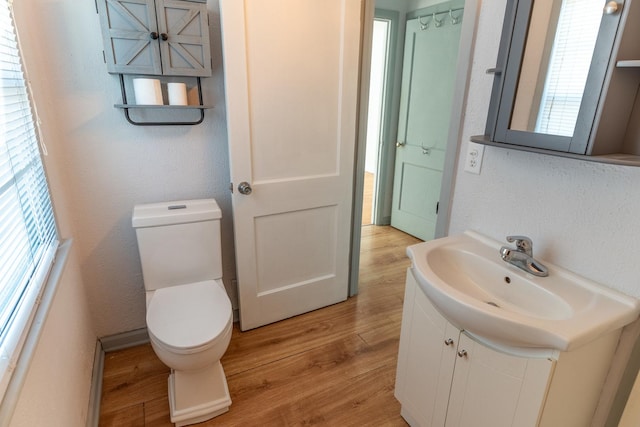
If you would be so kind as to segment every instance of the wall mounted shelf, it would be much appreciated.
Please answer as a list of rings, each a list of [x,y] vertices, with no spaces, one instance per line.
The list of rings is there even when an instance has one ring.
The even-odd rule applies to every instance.
[[[123,74],[119,74],[119,78],[121,87],[121,91],[123,103],[114,105],[115,108],[123,109],[126,118],[129,123],[138,126],[167,126],[196,125],[201,123],[204,119],[204,111],[214,107],[203,104],[202,90],[200,77],[196,77],[198,96],[198,104],[194,105],[153,105],[131,104],[127,103],[127,92]],[[171,110],[178,111],[199,111],[199,118],[191,121],[136,121],[131,116],[129,111],[133,110],[163,111]]]
[[[621,60],[616,62],[616,67],[621,68],[640,68],[640,60]]]

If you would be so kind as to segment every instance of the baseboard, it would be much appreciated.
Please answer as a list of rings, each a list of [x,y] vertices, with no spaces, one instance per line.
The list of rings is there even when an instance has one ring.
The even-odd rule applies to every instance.
[[[102,347],[100,340],[97,340],[94,356],[94,359],[90,392],[89,406],[88,410],[86,426],[89,427],[98,427],[99,423],[100,407],[104,360],[105,353]]]
[[[96,341],[93,369],[88,412],[86,426],[89,427],[99,427],[99,422],[101,396],[104,362],[106,353],[128,348],[149,342],[149,337],[146,327],[136,330],[101,338]]]
[[[139,329],[123,333],[100,338],[99,340],[105,353],[107,353],[147,343],[149,342],[149,338],[147,328]]]

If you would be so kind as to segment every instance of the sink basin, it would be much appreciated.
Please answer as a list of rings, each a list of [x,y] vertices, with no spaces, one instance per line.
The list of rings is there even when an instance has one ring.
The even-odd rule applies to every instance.
[[[618,329],[634,321],[640,313],[640,301],[577,275],[547,262],[541,261],[549,270],[549,277],[537,277],[523,271],[503,261],[498,253],[502,243],[493,240],[474,232],[469,231],[463,234],[422,243],[408,247],[407,252],[412,262],[412,269],[418,284],[439,311],[455,326],[497,344],[513,347],[554,349],[561,351],[568,351],[593,340],[608,332]]]

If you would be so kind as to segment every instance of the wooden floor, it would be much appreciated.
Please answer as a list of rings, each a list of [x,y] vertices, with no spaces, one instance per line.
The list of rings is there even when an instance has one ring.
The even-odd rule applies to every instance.
[[[405,271],[409,264],[405,251],[406,246],[418,242],[415,238],[388,227],[365,226],[363,230],[359,295],[342,303],[247,332],[241,332],[235,327],[229,348],[222,360],[233,402],[229,412],[197,426],[407,426],[399,414],[400,406],[393,395],[404,286]],[[156,357],[149,344],[106,354],[105,360],[101,405],[100,426],[170,426],[167,395],[167,377],[170,371]]]
[[[372,213],[373,197],[375,182],[375,174],[368,172],[364,172],[364,184],[362,212],[362,225],[368,225],[372,224]]]

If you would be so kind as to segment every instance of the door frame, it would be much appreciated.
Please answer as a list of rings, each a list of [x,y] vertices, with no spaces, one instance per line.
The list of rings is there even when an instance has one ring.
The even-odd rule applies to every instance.
[[[400,12],[379,8],[375,8],[374,20],[383,20],[389,22],[389,31],[386,62],[385,67],[385,83],[383,95],[382,113],[380,119],[380,139],[377,149],[377,154],[375,184],[375,202],[372,218],[372,225],[388,225],[390,221],[390,215],[384,216],[385,206],[389,203],[393,189],[393,181],[395,148],[394,143],[397,132],[398,122],[392,118],[398,115],[399,105],[399,95],[397,96],[396,80],[397,62],[398,54],[402,54],[401,49],[398,45],[398,40],[401,28],[400,21]]]
[[[462,25],[457,63],[455,91],[453,97],[451,118],[441,186],[439,210],[435,233],[436,239],[448,235],[453,189],[460,148],[463,122],[472,63],[476,29],[479,12],[479,0],[465,0],[465,10]],[[351,239],[351,266],[349,286],[349,297],[358,294],[362,207],[364,188],[364,172],[366,149],[366,136],[368,101],[373,25],[375,14],[375,0],[365,0],[361,60],[359,120],[354,183],[354,198]],[[409,12],[405,19],[411,19],[413,12]]]

